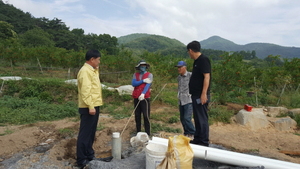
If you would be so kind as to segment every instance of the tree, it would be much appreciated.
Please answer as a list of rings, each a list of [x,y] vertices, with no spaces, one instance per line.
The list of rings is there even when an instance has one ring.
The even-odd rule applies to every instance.
[[[52,40],[52,36],[40,28],[37,27],[37,28],[29,30],[22,35],[20,37],[20,41],[23,46],[29,47],[33,47],[44,46],[49,47],[54,46],[54,41]]]
[[[283,63],[280,58],[280,56],[276,55],[278,56],[269,55],[269,56],[264,59],[264,60],[268,62],[269,66],[282,66],[283,64]]]
[[[119,50],[117,46],[117,38],[113,36],[112,38],[109,34],[98,35],[92,33],[85,36],[83,41],[86,49],[91,49],[106,50],[108,54],[117,54]]]
[[[16,32],[13,30],[13,26],[10,24],[4,21],[0,21],[0,39],[3,40],[7,39],[16,38],[17,36]]]
[[[219,94],[219,101],[224,104],[230,96],[229,93],[236,92],[237,90],[242,91],[242,88],[246,90],[250,88],[252,83],[251,83],[255,75],[254,76],[254,71],[255,69],[251,66],[243,62],[243,57],[241,54],[235,53],[231,54],[227,53],[224,53],[221,58],[223,59],[219,61],[212,62],[213,67],[212,68],[212,75],[213,81],[212,87],[214,88],[213,91]],[[241,94],[240,92],[237,94]]]

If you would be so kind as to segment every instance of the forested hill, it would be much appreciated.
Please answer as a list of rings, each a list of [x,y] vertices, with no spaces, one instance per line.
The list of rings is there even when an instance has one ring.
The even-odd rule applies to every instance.
[[[125,36],[119,37],[118,39],[118,43],[123,46],[134,50],[146,50],[150,52],[158,52],[167,54],[174,53],[174,49],[176,52],[177,50],[176,49],[180,48],[178,51],[180,53],[184,52],[185,45],[181,42],[175,39],[171,39],[167,37],[163,36],[156,35],[144,34],[134,33],[136,34],[132,34]]]
[[[71,30],[62,20],[57,18],[49,19],[44,17],[36,18],[29,13],[16,8],[12,5],[6,4],[1,0],[0,1],[0,44],[6,46],[4,45],[9,45],[7,41],[15,43],[13,46],[20,45],[23,47],[43,47],[48,48],[55,47],[62,48],[68,50],[73,50],[78,51],[90,49],[96,49],[105,50],[109,54],[114,54],[118,53],[119,49],[117,46],[117,38],[108,34],[99,34],[99,35],[91,33],[87,34],[84,34],[84,30],[80,28],[76,28]]]
[[[270,55],[276,56],[279,55],[283,58],[300,58],[300,48],[298,47],[285,47],[274,44],[264,43],[251,43],[244,45],[240,45],[236,44],[233,42],[225,39],[218,36],[213,36],[205,40],[201,41],[202,48],[207,49],[219,50],[226,51],[255,51],[258,58],[264,58]]]
[[[202,49],[232,52],[236,52],[245,51],[250,53],[254,51],[256,56],[261,59],[265,58],[270,55],[277,56],[281,56],[281,58],[300,58],[300,48],[294,47],[285,47],[274,44],[264,43],[251,43],[244,45],[239,45],[229,40],[222,38],[218,36],[213,36],[205,40],[200,41],[201,45],[202,45]],[[122,36],[118,38],[118,43],[125,47],[130,48],[136,50],[146,50],[150,52],[162,52],[166,54],[175,53],[182,55],[186,55],[181,51],[184,50],[186,45],[175,39],[171,39],[167,37],[142,33],[129,34],[131,35]],[[172,52],[168,50],[176,50]]]

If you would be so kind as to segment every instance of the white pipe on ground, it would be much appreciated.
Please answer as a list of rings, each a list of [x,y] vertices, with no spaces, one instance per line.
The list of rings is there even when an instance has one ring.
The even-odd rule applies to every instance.
[[[262,157],[245,154],[218,149],[210,147],[200,146],[201,145],[190,144],[190,145],[194,152],[194,157],[196,157],[207,160],[212,161],[228,164],[239,166],[252,167],[262,166],[266,168],[267,169],[285,169],[283,168],[289,169],[300,168],[300,164],[271,159]],[[168,146],[168,139],[161,138],[157,137],[152,137],[152,140],[149,140],[149,143],[158,144],[160,144]]]

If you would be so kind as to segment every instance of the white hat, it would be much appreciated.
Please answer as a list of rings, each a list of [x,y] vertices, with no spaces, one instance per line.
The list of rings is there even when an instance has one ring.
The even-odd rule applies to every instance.
[[[138,69],[140,65],[146,65],[147,69],[151,67],[150,66],[147,62],[146,64],[146,61],[142,60],[140,61],[139,62],[135,67],[137,69]]]

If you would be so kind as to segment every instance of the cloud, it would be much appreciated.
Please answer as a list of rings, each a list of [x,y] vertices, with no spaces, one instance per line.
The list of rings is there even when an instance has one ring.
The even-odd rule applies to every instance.
[[[61,19],[71,28],[82,28],[87,33],[101,34],[106,33],[117,37],[127,35],[133,33],[143,33],[156,34],[176,39],[186,44],[193,40],[203,40],[215,35],[221,36],[238,44],[244,44],[254,42],[260,42],[271,43],[288,46],[300,46],[300,39],[296,37],[300,31],[300,18],[298,14],[300,10],[300,1],[290,0],[228,0],[224,1],[216,0],[136,0],[121,0],[117,1],[101,0],[35,0],[9,0],[10,3],[26,12],[30,12],[34,17],[45,17],[51,19],[55,17]]]

